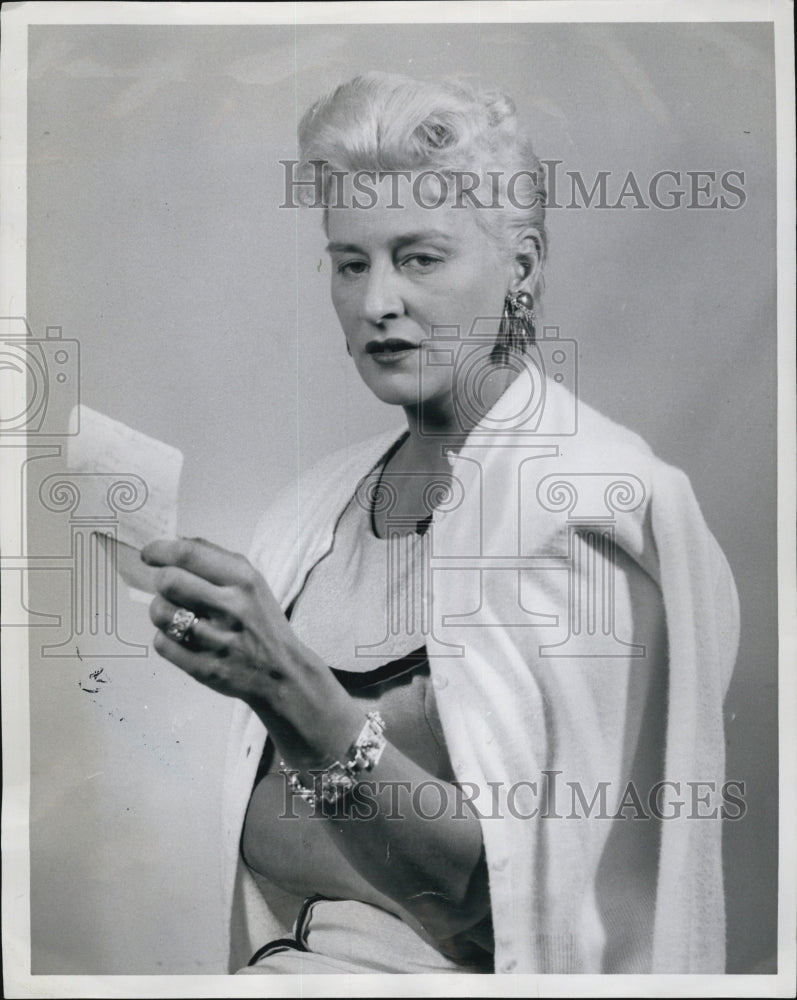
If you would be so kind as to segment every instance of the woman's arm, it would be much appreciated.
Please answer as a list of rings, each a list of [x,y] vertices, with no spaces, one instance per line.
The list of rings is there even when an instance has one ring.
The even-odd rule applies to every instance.
[[[269,732],[280,758],[299,773],[304,785],[312,785],[311,771],[321,771],[337,760],[345,762],[366,718],[360,705],[341,686],[327,665],[297,638],[264,579],[246,559],[197,538],[153,542],[142,551],[142,559],[158,568],[158,595],[151,604],[151,619],[160,628],[153,643],[157,652],[201,682],[223,694],[241,698],[258,714]],[[478,922],[489,910],[479,821],[456,786],[435,778],[391,744],[388,718],[385,735],[388,741],[377,768],[358,784],[346,811],[331,810],[324,821],[336,825],[338,848],[361,875],[416,919],[433,940],[441,942]],[[191,633],[190,646],[176,641],[164,634],[177,607],[188,608],[201,618]]]
[[[457,786],[434,777],[389,743],[374,773],[361,781],[343,809],[331,807],[327,810],[328,820],[340,833],[335,842],[351,864],[374,888],[388,896],[411,914],[437,943],[469,929],[489,913],[486,866],[483,859],[480,823]]]

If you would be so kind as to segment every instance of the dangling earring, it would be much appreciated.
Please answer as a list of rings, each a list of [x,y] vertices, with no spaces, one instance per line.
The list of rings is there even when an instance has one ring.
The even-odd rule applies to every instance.
[[[535,342],[535,334],[533,298],[529,292],[508,292],[505,297],[504,308],[495,345],[491,354],[492,359],[498,361],[506,360],[511,352],[525,353],[526,349]]]

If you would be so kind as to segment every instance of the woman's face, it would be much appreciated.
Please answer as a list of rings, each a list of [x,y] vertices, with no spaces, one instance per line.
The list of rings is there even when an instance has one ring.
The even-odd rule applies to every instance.
[[[354,362],[365,383],[383,402],[413,407],[423,402],[426,410],[450,410],[456,382],[457,362],[462,360],[461,341],[465,341],[465,352],[472,350],[468,337],[476,319],[484,357],[496,336],[505,295],[515,272],[510,261],[500,255],[473,216],[477,209],[445,206],[427,209],[408,196],[401,208],[391,208],[389,189],[372,208],[338,207],[328,210],[329,251],[332,263],[332,298]],[[436,364],[429,364],[421,345],[430,342],[433,329],[443,327],[446,340],[435,353]]]

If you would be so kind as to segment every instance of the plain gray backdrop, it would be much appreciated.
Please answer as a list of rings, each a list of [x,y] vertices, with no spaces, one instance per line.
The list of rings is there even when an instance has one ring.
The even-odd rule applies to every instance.
[[[28,320],[37,337],[51,324],[81,343],[81,401],[185,452],[179,531],[244,551],[259,513],[274,494],[321,454],[396,424],[402,415],[373,399],[353,371],[328,295],[329,270],[318,212],[282,209],[282,159],[295,157],[296,118],[319,93],[362,70],[385,69],[425,78],[467,72],[508,91],[533,129],[538,155],[591,178],[608,169],[612,191],[631,169],[644,183],[659,170],[744,171],[745,204],[739,209],[552,209],[544,320],[578,342],[581,398],[642,434],[661,457],[685,470],[737,577],[742,609],[742,647],[726,707],[729,778],[745,781],[747,816],[725,824],[729,972],[774,971],[777,907],[777,771],[775,167],[773,36],[769,24],[709,24],[149,27],[121,26],[32,27],[29,35]],[[223,968],[225,932],[217,901],[220,776],[230,704],[153,657],[96,662],[40,657],[40,645],[68,637],[68,574],[30,573],[32,607],[65,616],[61,628],[31,630],[31,828],[33,973],[215,972]],[[68,527],[38,503],[38,482],[61,466],[47,458],[29,463],[29,552],[47,555],[68,549]],[[120,594],[119,634],[144,644],[152,635],[145,608]],[[97,694],[86,693],[89,673],[102,665],[108,682]]]

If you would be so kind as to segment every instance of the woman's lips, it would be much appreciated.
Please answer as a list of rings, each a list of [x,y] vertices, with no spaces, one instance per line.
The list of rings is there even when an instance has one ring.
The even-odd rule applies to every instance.
[[[366,344],[365,351],[374,361],[381,365],[388,365],[397,364],[409,357],[418,350],[419,345],[400,338],[388,338],[382,341],[372,340]]]

